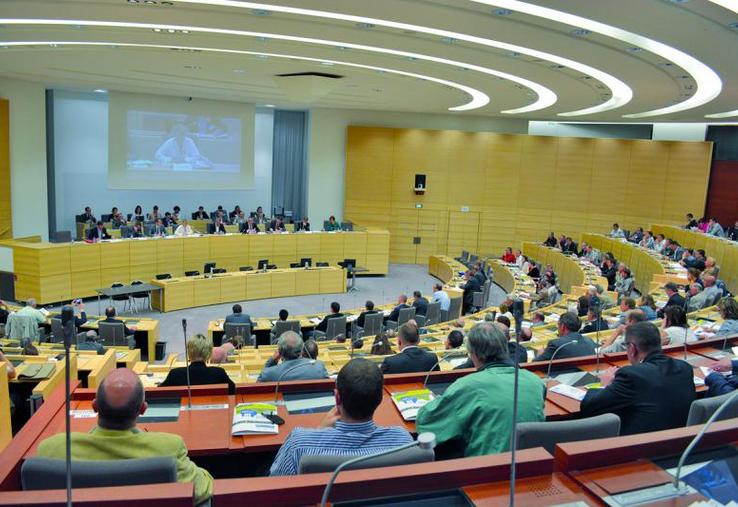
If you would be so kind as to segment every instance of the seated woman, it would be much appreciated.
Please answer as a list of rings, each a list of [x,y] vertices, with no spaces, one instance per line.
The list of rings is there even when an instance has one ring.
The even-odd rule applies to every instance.
[[[718,310],[723,320],[722,324],[716,334],[719,337],[738,334],[738,302],[732,298],[722,298],[717,305]]]
[[[376,355],[386,355],[393,354],[393,352],[390,341],[390,337],[395,333],[385,331],[385,332],[378,334],[375,338],[371,350],[371,354]]]
[[[681,306],[672,305],[665,308],[661,331],[662,339],[662,345],[667,345],[684,344],[686,338],[687,343],[696,341],[698,339],[694,332],[689,328],[685,311]]]
[[[235,384],[228,376],[224,369],[220,367],[211,366],[207,366],[206,362],[210,359],[213,349],[212,343],[208,338],[201,334],[196,334],[187,341],[187,351],[190,362],[189,366],[174,368],[170,370],[166,378],[160,385],[161,387],[172,386],[187,386],[187,374],[186,369],[189,369],[190,385],[221,384],[227,384],[229,394],[235,394]]]
[[[653,320],[657,319],[657,308],[653,296],[647,294],[641,297],[638,304],[638,308],[643,311],[645,315],[647,320]]]

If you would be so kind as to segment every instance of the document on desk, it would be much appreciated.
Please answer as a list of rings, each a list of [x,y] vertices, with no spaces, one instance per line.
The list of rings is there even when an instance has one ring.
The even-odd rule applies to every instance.
[[[585,390],[564,384],[558,384],[549,388],[550,391],[576,400],[578,401],[582,401],[586,394]]]
[[[395,393],[392,394],[391,398],[405,421],[412,421],[416,420],[419,409],[433,400],[436,397],[430,389],[425,388]]]
[[[314,324],[316,324],[316,325],[320,323],[322,319],[315,317],[314,318],[310,318],[309,321]]]
[[[278,434],[278,426],[265,416],[277,413],[277,406],[269,403],[240,403],[235,406],[232,427],[232,436],[240,436],[252,434]]]

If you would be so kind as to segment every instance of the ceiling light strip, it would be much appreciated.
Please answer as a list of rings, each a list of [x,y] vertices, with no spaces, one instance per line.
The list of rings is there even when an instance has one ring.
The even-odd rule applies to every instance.
[[[537,99],[529,105],[518,108],[502,111],[502,113],[515,114],[537,111],[551,106],[557,102],[557,95],[550,89],[536,82],[508,73],[480,66],[433,56],[397,50],[364,45],[288,35],[217,28],[126,22],[75,20],[36,19],[0,19],[0,24],[20,25],[85,26],[98,26],[120,28],[132,28],[151,29],[155,31],[177,32],[178,31],[211,33],[215,34],[277,39],[293,42],[305,43],[335,47],[336,46],[427,61],[475,71],[508,80],[524,86],[537,95]],[[451,108],[455,111],[469,110]]]
[[[430,76],[387,68],[349,62],[275,53],[218,48],[155,44],[88,41],[25,41],[21,42],[15,41],[6,42],[0,41],[0,46],[12,47],[35,46],[52,46],[56,47],[65,46],[110,46],[140,48],[173,49],[220,53],[225,54],[234,54],[291,59],[321,63],[327,62],[338,65],[384,72],[423,80],[454,88],[468,94],[471,98],[470,102],[448,109],[454,111],[463,111],[482,107],[489,103],[489,98],[485,93],[470,87],[454,82]]]
[[[554,9],[516,0],[470,0],[474,2],[503,8],[589,30],[602,35],[625,42],[653,53],[681,67],[691,75],[697,84],[697,90],[690,98],[673,105],[653,110],[638,113],[623,115],[627,118],[641,118],[665,115],[688,110],[701,106],[715,99],[720,93],[722,89],[722,82],[717,73],[708,66],[690,55],[673,47],[641,35],[587,18]]]
[[[290,14],[374,25],[450,38],[475,44],[527,55],[533,58],[545,60],[572,69],[599,80],[610,89],[611,98],[604,103],[581,110],[559,113],[563,116],[579,116],[604,112],[622,107],[632,100],[633,93],[631,88],[621,80],[610,74],[575,60],[545,52],[517,45],[467,34],[406,23],[333,12],[235,0],[177,0],[178,3],[195,4],[250,9],[261,9]],[[530,111],[521,111],[521,109],[502,111],[502,113],[511,114]]]

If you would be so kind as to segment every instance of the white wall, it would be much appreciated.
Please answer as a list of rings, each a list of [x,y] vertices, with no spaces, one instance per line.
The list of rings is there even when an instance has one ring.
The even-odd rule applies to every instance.
[[[707,123],[654,123],[652,140],[677,141],[704,141],[707,130]]]
[[[511,133],[527,133],[528,125],[527,120],[487,117],[475,117],[445,114],[439,115],[428,114],[339,109],[311,109],[309,117],[308,174],[308,215],[313,223],[320,223],[330,215],[335,215],[339,221],[343,218],[346,136],[347,127],[355,125],[448,130],[485,131]]]
[[[14,237],[38,235],[48,239],[48,224],[45,111],[45,88],[41,84],[9,79],[0,79],[0,96],[9,100],[10,114],[10,141],[11,195],[13,231]]]
[[[108,189],[107,183],[108,163],[108,103],[105,95],[56,90],[54,105],[56,201],[57,230],[74,230],[74,216],[82,212],[86,205],[91,206],[96,216],[109,213],[112,206],[118,206],[123,213],[132,213],[136,205],[140,204],[147,212],[156,204],[163,210],[171,210],[174,205],[179,205],[185,214],[195,210],[200,205],[211,211],[221,204],[230,211],[236,203],[248,211],[262,205],[266,211],[271,208],[273,112],[269,109],[257,109],[255,120],[255,169],[254,188],[249,190],[229,191],[187,190],[126,190]]]

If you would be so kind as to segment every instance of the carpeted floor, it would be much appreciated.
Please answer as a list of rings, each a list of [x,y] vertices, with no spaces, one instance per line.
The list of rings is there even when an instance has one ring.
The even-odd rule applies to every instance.
[[[331,301],[338,301],[344,309],[361,308],[367,299],[382,304],[395,301],[400,294],[411,296],[414,290],[420,290],[425,297],[431,293],[433,284],[438,280],[429,275],[426,265],[390,264],[388,276],[366,277],[358,277],[356,283],[357,291],[337,294],[300,296],[250,301],[240,303],[246,313],[254,317],[275,317],[283,307],[294,315],[328,311]],[[230,315],[233,303],[230,303],[164,313],[152,312],[142,312],[137,315],[155,318],[160,321],[160,335],[161,341],[167,342],[167,353],[174,352],[182,354],[184,350],[182,319],[187,319],[188,336],[197,333],[207,333],[208,321]],[[489,304],[496,305],[504,299],[504,290],[493,284]],[[88,314],[98,314],[97,300],[90,300],[86,303]],[[103,301],[103,310],[106,303]]]

